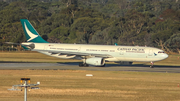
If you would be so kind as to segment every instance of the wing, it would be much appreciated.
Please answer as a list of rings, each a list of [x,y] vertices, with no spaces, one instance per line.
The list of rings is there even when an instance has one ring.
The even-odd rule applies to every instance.
[[[112,57],[112,56],[108,54],[104,54],[90,53],[76,52],[60,51],[48,50],[41,50],[41,52],[46,52],[51,53],[51,55],[57,54],[62,55],[72,56],[73,55],[81,57],[85,56],[96,57],[108,58]]]

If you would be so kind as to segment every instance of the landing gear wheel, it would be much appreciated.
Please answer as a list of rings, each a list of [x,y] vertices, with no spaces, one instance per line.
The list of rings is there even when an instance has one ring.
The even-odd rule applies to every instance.
[[[105,64],[101,66],[96,66],[99,67],[105,67]]]
[[[89,65],[85,63],[79,63],[79,67],[89,67]]]
[[[151,65],[150,68],[154,68],[155,67]]]
[[[83,67],[83,63],[79,63],[79,67]]]
[[[84,66],[85,67],[89,67],[89,65],[85,63]]]

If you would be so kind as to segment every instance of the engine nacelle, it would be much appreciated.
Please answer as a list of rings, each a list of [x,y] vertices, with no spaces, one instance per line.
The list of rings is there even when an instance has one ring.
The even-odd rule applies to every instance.
[[[85,63],[88,64],[98,66],[103,66],[105,62],[106,61],[102,58],[98,57],[92,57],[94,58],[90,58],[86,59]]]

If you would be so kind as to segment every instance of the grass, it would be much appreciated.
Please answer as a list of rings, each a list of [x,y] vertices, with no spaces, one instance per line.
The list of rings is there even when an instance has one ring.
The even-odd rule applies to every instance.
[[[180,101],[180,88],[177,86],[180,82],[180,74],[176,73],[138,72],[111,71],[96,71],[74,70],[0,70],[0,101],[23,101],[24,93],[23,91],[8,91],[7,89],[11,88],[14,84],[20,84],[20,77],[31,77],[31,83],[35,83],[39,80],[41,82],[39,90],[32,90],[28,91],[28,101]],[[78,60],[65,60],[47,56],[39,53],[33,52],[2,52],[0,54],[0,61],[3,62],[15,61],[18,62],[78,62]],[[167,59],[154,64],[163,65],[180,65],[179,58],[178,60],[179,55],[170,55]],[[86,77],[85,74],[93,74],[93,77]],[[143,64],[141,63],[135,62],[134,64]]]
[[[32,90],[28,91],[28,100],[37,101],[180,101],[180,88],[176,86],[180,82],[179,78],[180,74],[172,73],[156,73],[136,72],[132,72],[110,71],[93,71],[71,70],[0,70],[0,81],[1,79],[0,88],[0,101],[11,101],[9,100],[18,101],[23,100],[23,96],[24,92],[22,91],[8,91],[7,89],[16,84],[20,84],[20,77],[31,77],[31,83],[35,83],[39,80],[41,82],[39,90]],[[85,74],[93,74],[93,77],[86,77]]]

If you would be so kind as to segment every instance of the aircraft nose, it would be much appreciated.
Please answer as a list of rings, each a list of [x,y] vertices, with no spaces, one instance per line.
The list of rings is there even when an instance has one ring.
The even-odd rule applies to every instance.
[[[168,54],[164,53],[166,54],[163,54],[164,59],[168,58]]]

